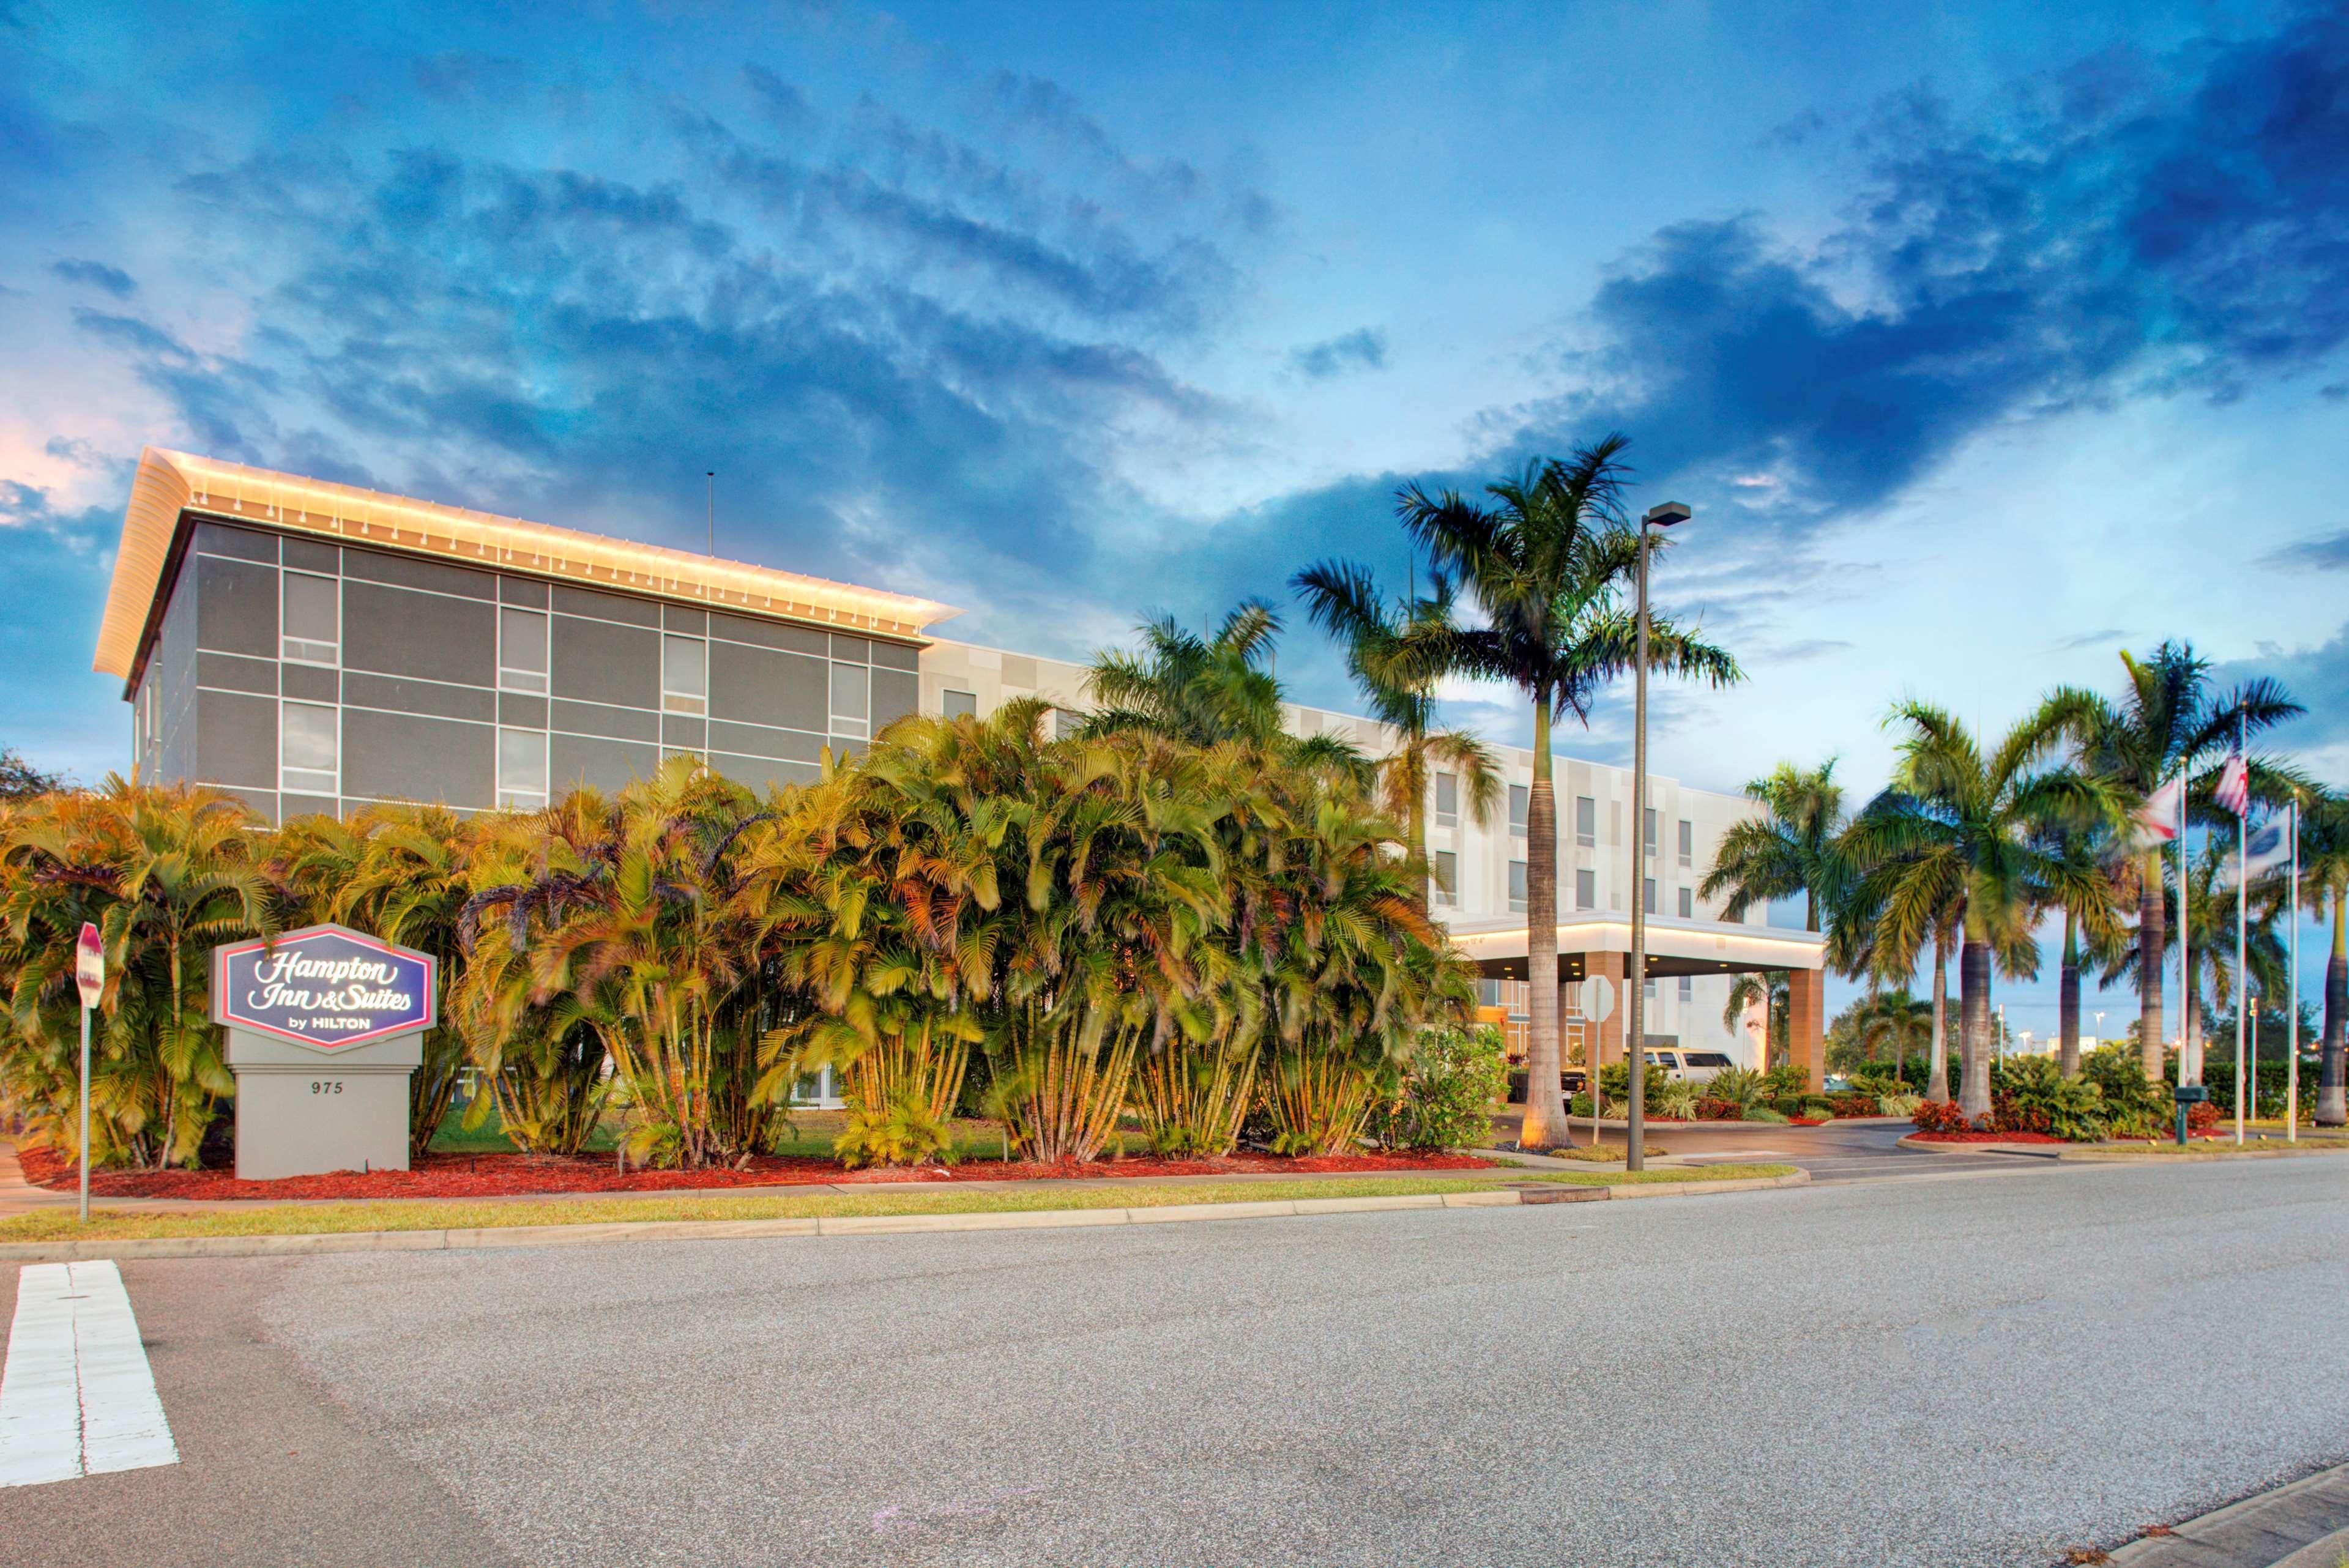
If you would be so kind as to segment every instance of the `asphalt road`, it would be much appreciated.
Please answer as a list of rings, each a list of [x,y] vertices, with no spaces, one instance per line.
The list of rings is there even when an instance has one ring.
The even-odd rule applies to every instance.
[[[182,1464],[0,1492],[0,1560],[100,1563],[1104,1563],[2041,1564],[2349,1456],[2349,1351],[2339,1326],[2349,1268],[2349,1157],[2158,1169],[2036,1165],[1710,1199],[1087,1230],[124,1265]]]

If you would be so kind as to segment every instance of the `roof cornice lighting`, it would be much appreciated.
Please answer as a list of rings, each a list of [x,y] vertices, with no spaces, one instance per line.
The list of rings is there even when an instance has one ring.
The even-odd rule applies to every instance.
[[[151,447],[141,451],[93,664],[95,670],[128,679],[139,658],[182,511],[401,552],[881,637],[920,640],[928,625],[960,613],[954,607],[920,598],[302,477]]]

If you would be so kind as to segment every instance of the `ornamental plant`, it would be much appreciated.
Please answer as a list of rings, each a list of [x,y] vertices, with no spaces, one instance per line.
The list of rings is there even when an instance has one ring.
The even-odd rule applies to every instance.
[[[1441,1027],[1423,1031],[1390,1096],[1382,1097],[1371,1114],[1368,1131],[1381,1145],[1418,1150],[1474,1148],[1490,1137],[1493,1116],[1503,1102],[1506,1087],[1506,1045],[1498,1029],[1488,1024],[1469,1027]]]

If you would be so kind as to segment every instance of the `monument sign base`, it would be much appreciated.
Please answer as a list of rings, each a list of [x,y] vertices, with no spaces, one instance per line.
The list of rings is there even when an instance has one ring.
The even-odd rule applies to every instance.
[[[233,1026],[228,1032],[228,1061],[236,1077],[236,1175],[243,1181],[344,1171],[409,1169],[409,1078],[421,1062],[422,1033],[388,1037],[327,1053]]]

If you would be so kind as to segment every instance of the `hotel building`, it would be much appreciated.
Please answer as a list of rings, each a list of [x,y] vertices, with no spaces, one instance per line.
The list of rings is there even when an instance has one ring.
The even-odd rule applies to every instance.
[[[940,638],[931,629],[957,612],[933,601],[150,448],[139,462],[94,666],[124,681],[139,778],[203,782],[235,791],[272,821],[388,800],[439,800],[465,810],[531,809],[579,782],[612,790],[683,752],[751,787],[812,780],[823,748],[853,752],[901,716],[985,714],[1013,697],[1038,696],[1080,712],[1087,706],[1082,665]],[[1722,831],[1754,810],[1747,800],[1651,777],[1646,820],[1630,824],[1629,770],[1560,757],[1557,763],[1561,978],[1625,975],[1630,902],[1639,898],[1650,920],[1649,1045],[1754,1057],[1752,1032],[1722,1022],[1731,973],[1764,969],[1789,973],[1796,1055],[1818,1076],[1819,939],[1749,918],[1731,923],[1697,890]],[[1505,797],[1489,821],[1477,821],[1456,779],[1438,773],[1429,803],[1429,847],[1442,887],[1436,912],[1486,973],[1486,1000],[1513,1028],[1524,1013],[1528,750],[1500,747]],[[1338,734],[1381,756],[1391,738],[1374,720],[1292,706],[1288,723],[1299,735]],[[1588,1037],[1605,1061],[1620,1057],[1624,1010],[1586,1026],[1568,990],[1569,1053]]]

